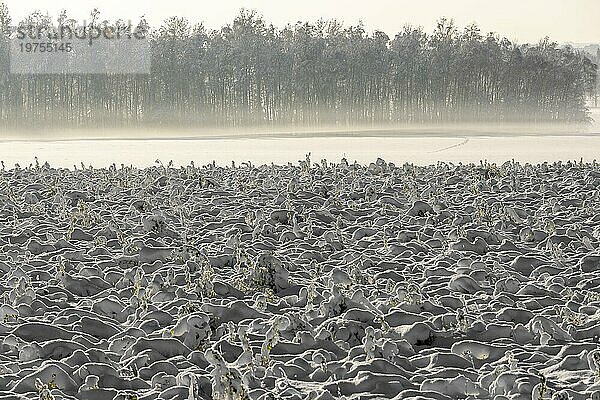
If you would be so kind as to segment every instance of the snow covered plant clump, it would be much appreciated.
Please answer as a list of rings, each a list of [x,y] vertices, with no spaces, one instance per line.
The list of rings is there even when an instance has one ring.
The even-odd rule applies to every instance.
[[[212,333],[212,330],[210,326],[210,316],[201,312],[197,312],[192,314],[182,317],[177,323],[171,331],[172,336],[179,338],[189,349],[204,349]]]
[[[35,386],[38,393],[38,399],[41,400],[55,400],[55,397],[52,395],[51,390],[52,389],[49,384],[44,384],[39,378],[35,380]]]
[[[242,379],[242,375],[236,367],[228,364],[218,352],[213,349],[209,348],[204,353],[206,359],[213,368],[211,373],[212,383],[212,396],[214,400],[249,400],[248,390]]]
[[[198,263],[194,263],[189,261],[186,264],[186,273],[190,270],[190,266],[195,264],[197,266],[197,270],[195,274],[196,277],[193,283],[196,293],[202,298],[209,298],[215,296],[214,285],[215,271],[206,257],[201,257]],[[192,284],[192,278],[185,276],[189,286]]]
[[[271,325],[267,331],[265,336],[265,340],[261,347],[261,357],[262,363],[265,367],[269,365],[270,357],[270,353],[274,346],[279,342],[280,336],[280,331],[284,331],[290,327],[290,319],[286,316],[278,316],[273,320]]]
[[[289,273],[281,261],[268,252],[260,254],[256,261],[250,261],[248,266],[243,272],[243,277],[240,282],[241,288],[248,292],[254,290],[267,289],[276,293],[288,287],[289,287]]]

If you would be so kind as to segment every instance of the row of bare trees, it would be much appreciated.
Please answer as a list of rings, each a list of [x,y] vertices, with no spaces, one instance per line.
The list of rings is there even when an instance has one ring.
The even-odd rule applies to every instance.
[[[422,29],[407,26],[391,40],[384,32],[367,33],[361,25],[346,27],[335,21],[298,24],[279,29],[268,24],[254,12],[242,10],[233,23],[218,30],[209,31],[202,25],[192,26],[185,18],[170,18],[159,28],[151,29],[152,69],[150,75],[72,75],[15,75],[9,73],[7,40],[3,41],[0,51],[0,124],[7,126],[39,125],[48,126],[235,126],[269,124],[382,124],[466,121],[582,121],[587,118],[586,99],[593,97],[597,87],[597,63],[570,47],[561,47],[546,38],[534,45],[518,45],[493,34],[484,35],[475,24],[459,31],[452,21],[441,19],[433,33],[427,34]],[[9,34],[10,16],[5,6],[0,6],[0,24],[5,39]],[[49,17],[34,12],[26,23],[51,24]],[[98,12],[94,11],[90,23],[102,24]],[[59,18],[63,24],[69,20],[64,12]],[[139,26],[148,27],[144,20]]]
[[[596,87],[590,97],[591,97],[591,103],[592,103],[594,107],[600,107],[600,79],[596,79]],[[599,66],[600,66],[600,46],[599,44],[596,50],[595,55],[590,55],[589,59],[590,58],[592,62],[593,63]]]

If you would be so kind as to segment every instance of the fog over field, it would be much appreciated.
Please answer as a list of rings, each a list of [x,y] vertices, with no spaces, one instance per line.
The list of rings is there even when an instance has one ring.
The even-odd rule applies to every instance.
[[[318,130],[292,128],[267,130],[254,128],[238,129],[172,130],[57,130],[42,132],[5,132],[0,140],[0,154],[8,167],[18,163],[25,166],[34,161],[33,156],[54,166],[70,168],[83,162],[96,167],[106,167],[113,163],[144,167],[160,160],[166,163],[172,160],[175,165],[186,165],[190,162],[229,164],[233,159],[237,162],[251,161],[260,164],[296,162],[312,151],[313,158],[335,161],[345,157],[350,161],[368,163],[379,157],[400,164],[406,162],[425,165],[439,161],[477,163],[481,160],[499,163],[512,159],[535,163],[551,160],[592,160],[599,158],[600,138],[600,109],[592,108],[591,116],[594,120],[590,124],[576,125],[537,125],[517,124],[491,125],[465,124],[417,126],[347,129],[336,127]]]

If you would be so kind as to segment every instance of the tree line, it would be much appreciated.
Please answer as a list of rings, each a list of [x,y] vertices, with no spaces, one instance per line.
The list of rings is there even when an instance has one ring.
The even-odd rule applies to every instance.
[[[209,126],[230,127],[251,125],[382,124],[482,121],[576,122],[588,119],[586,101],[597,96],[598,66],[591,58],[569,46],[561,46],[547,38],[535,44],[516,44],[493,33],[483,34],[476,24],[459,30],[451,20],[441,19],[432,33],[426,33],[422,28],[406,26],[392,39],[379,30],[368,34],[362,25],[345,26],[335,20],[289,25],[279,30],[252,11],[242,10],[232,23],[217,30],[208,30],[201,24],[193,25],[185,18],[172,17],[157,28],[151,28],[143,18],[138,26],[148,30],[152,51],[152,70],[148,75],[107,74],[103,75],[65,74],[43,75],[17,75],[9,73],[8,38],[12,19],[6,6],[0,4],[0,27],[2,31],[0,54],[0,126],[90,126],[115,127],[160,125],[165,126]],[[27,17],[28,24],[52,24],[49,17],[36,12]],[[90,24],[107,24],[94,9]],[[72,21],[62,12],[58,23]]]
[[[594,107],[600,107],[600,79],[596,79],[596,87],[591,96],[591,101]],[[596,51],[595,55],[588,57],[591,59],[592,63],[597,64],[595,65],[600,66],[600,46],[599,46]]]

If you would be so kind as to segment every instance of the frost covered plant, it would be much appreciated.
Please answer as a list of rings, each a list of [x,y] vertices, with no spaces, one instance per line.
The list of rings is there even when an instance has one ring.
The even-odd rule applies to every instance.
[[[274,293],[287,286],[289,273],[284,267],[280,260],[267,253],[260,255],[256,261],[250,261],[250,265],[244,272],[240,286],[247,291],[254,291],[262,289],[269,289]]]
[[[385,319],[383,315],[379,315],[374,318],[374,322],[380,324],[381,326],[380,330],[383,335],[390,333],[392,329]]]
[[[212,391],[213,400],[249,400],[249,397],[247,389],[244,384],[240,372],[235,368],[228,366],[222,356],[212,349],[208,348],[205,352],[206,359],[213,367],[211,374],[213,390]]]
[[[179,308],[178,315],[179,317],[183,317],[192,314],[196,312],[201,311],[201,306],[199,303],[195,302],[188,301]]]
[[[98,236],[94,237],[94,242],[93,240],[94,247],[99,247],[106,246],[107,242],[107,240],[105,236]]]
[[[143,282],[144,274],[143,270],[140,268],[136,268],[134,278],[132,291],[134,296],[138,297]]]
[[[600,351],[596,350],[590,353],[590,367],[593,373],[594,373],[595,379],[596,382],[600,382]]]
[[[269,288],[265,288],[263,291],[263,293],[266,299],[267,303],[272,303],[276,302],[276,296],[275,292],[271,289]]]
[[[585,298],[584,303],[589,305],[591,303],[600,301],[600,293],[592,291],[588,291],[585,296]]]
[[[35,382],[35,386],[38,393],[38,399],[41,400],[52,400],[56,399],[54,397],[51,393],[51,389],[49,384],[45,384],[38,378],[36,378]]]
[[[257,216],[255,211],[251,210],[249,210],[246,214],[244,218],[245,223],[249,226],[252,227],[254,227],[257,221]]]
[[[474,358],[472,353],[470,349],[467,349],[462,352],[463,357],[467,358],[471,363],[473,368],[475,368]]]
[[[322,278],[323,274],[323,270],[322,265],[318,263],[314,258],[310,262],[308,270],[309,274],[311,278],[311,282],[317,281]]]
[[[162,215],[156,215],[156,214],[142,219],[142,224],[145,231],[153,233],[157,235],[162,235],[167,228],[166,218]]]
[[[71,236],[74,231],[75,227],[78,223],[87,228],[93,227],[95,225],[100,223],[102,219],[98,214],[90,209],[86,202],[85,202],[80,199],[77,204],[77,208],[74,212],[69,214],[67,207],[66,199],[65,197],[62,213],[65,218],[68,214],[69,222],[69,227],[67,232],[65,236],[68,242],[71,238]]]
[[[308,218],[307,225],[307,237],[308,239],[312,239],[313,235],[313,225],[312,218]]]
[[[266,310],[268,302],[267,300],[267,296],[261,293],[257,295],[255,299],[254,308],[262,312]]]
[[[386,303],[390,307],[395,307],[403,301],[405,297],[406,293],[405,289],[399,285],[391,279],[387,279],[385,287],[385,292],[388,294]]]
[[[572,310],[565,306],[561,309],[560,317],[564,320],[562,321],[564,321],[574,325],[577,326],[583,325],[585,321],[585,319],[584,315],[573,312]],[[574,295],[574,292],[571,297],[571,300]]]
[[[349,299],[346,295],[349,293],[350,289],[343,290],[338,284],[334,284],[334,285],[331,289],[331,293],[329,297],[326,302],[321,303],[320,311],[322,315],[330,317],[338,316],[347,311],[349,307],[348,303]]]
[[[384,254],[388,254],[390,250],[389,246],[389,242],[387,233],[385,229],[383,231],[383,250]]]
[[[204,257],[201,260],[199,264],[199,272],[195,281],[195,290],[197,294],[201,296],[201,298],[210,298],[215,296],[213,280],[215,273],[213,268],[208,259]]]
[[[284,316],[277,316],[272,323],[270,327],[267,331],[265,336],[265,340],[261,347],[261,359],[264,367],[268,367],[270,360],[270,353],[272,349],[279,341],[280,331],[285,330],[290,326],[290,321],[288,317]]]
[[[415,305],[421,304],[422,299],[421,288],[411,280],[413,279],[409,277],[406,287],[407,294],[406,295],[405,300],[408,304]]]
[[[544,227],[545,232],[549,235],[553,234],[556,230],[556,228],[554,223],[552,220],[548,219],[545,224]]]
[[[517,359],[512,351],[509,351],[507,359],[510,371],[515,371],[517,368]]]
[[[251,257],[248,253],[246,249],[242,246],[237,245],[233,250],[233,255],[235,262],[234,266],[234,270],[239,273],[251,262]],[[254,236],[255,238],[258,236]]]
[[[89,205],[86,202],[79,200],[77,210],[75,217],[81,222],[83,226],[88,228],[93,226],[101,222],[102,218],[97,213],[90,209]]]
[[[306,293],[306,302],[305,309],[308,313],[314,309],[314,302],[317,295],[316,287],[313,281],[308,285]]]
[[[370,274],[364,273],[359,263],[353,263],[348,268],[348,273],[353,282],[360,286],[364,285],[369,284],[373,282],[373,276]]]
[[[467,318],[467,312],[463,309],[459,308],[456,312],[456,328],[458,332],[462,332],[463,333],[467,331],[469,329],[470,325]]]
[[[363,340],[363,343],[366,356],[366,360],[369,361],[375,358],[376,345],[375,338],[375,332],[372,326],[368,326],[365,330],[365,336]]]
[[[559,392],[555,392],[552,396],[552,400],[570,400],[571,398],[569,394],[565,391],[557,391]]]
[[[66,234],[65,235],[66,241],[70,241],[73,233],[75,229],[75,223],[73,218],[70,219],[69,227]]]
[[[18,280],[14,288],[8,292],[8,300],[9,304],[16,306],[20,304],[30,304],[36,299],[36,294],[32,287],[29,279],[23,276],[21,276]]]
[[[537,400],[543,400],[548,390],[547,379],[540,371],[539,374],[540,381]]]
[[[574,290],[572,288],[568,287],[565,291],[565,295],[564,296],[567,301],[570,301],[574,299],[576,294]]]
[[[562,249],[558,244],[552,243],[549,239],[546,246],[546,250],[549,251],[554,261],[557,265],[564,265],[566,261],[563,250]]]
[[[192,284],[191,272],[190,267],[188,263],[185,263],[184,268],[184,272],[186,284],[186,288],[189,290],[191,288]]]
[[[342,238],[342,233],[343,223],[341,215],[339,215],[336,217],[335,228],[337,237],[341,240]]]
[[[12,313],[8,313],[4,315],[2,319],[3,323],[3,324],[7,324],[11,322],[17,322],[18,318],[18,314]]]
[[[230,342],[235,342],[235,341],[237,337],[236,327],[234,323],[232,321],[228,321],[227,325],[228,338]]]
[[[121,247],[123,248],[127,247],[128,243],[128,242],[124,235],[122,231],[118,226],[119,225],[114,224],[114,225],[116,228],[116,234],[117,240]]]
[[[152,297],[153,291],[151,287],[149,287],[143,290],[142,291],[142,295],[139,299],[139,306],[138,306],[143,313],[145,313],[148,311],[148,307],[150,302],[150,298]]]
[[[267,336],[265,340],[261,346],[261,360],[264,367],[268,366],[270,362],[270,353],[274,346],[278,343],[279,339],[278,331],[271,334]]]
[[[173,268],[169,268],[166,275],[165,282],[166,287],[170,287],[174,285],[175,283],[175,271]]]
[[[241,342],[242,348],[245,351],[251,351],[250,342],[249,340],[247,330],[248,332],[248,327],[243,325],[239,325],[237,329],[237,336]]]

